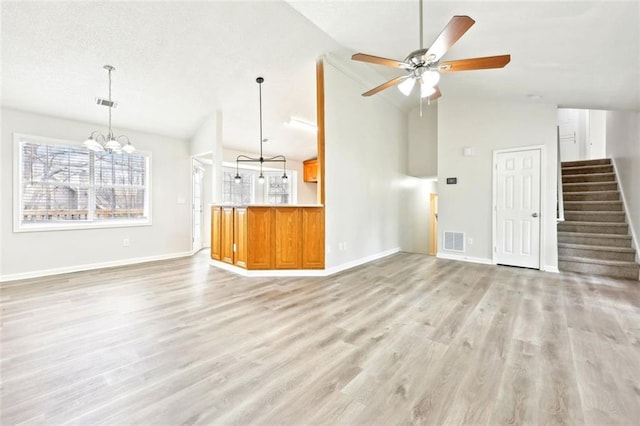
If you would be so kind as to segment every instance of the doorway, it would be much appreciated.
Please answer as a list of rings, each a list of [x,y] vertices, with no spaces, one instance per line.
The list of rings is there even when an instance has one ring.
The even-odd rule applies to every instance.
[[[542,147],[528,147],[519,149],[494,151],[494,262],[499,264],[539,269],[540,268],[541,174]]]
[[[438,195],[434,193],[430,193],[430,234],[429,251],[429,255],[433,256],[437,255],[438,237]]]
[[[192,252],[195,253],[202,248],[202,235],[203,213],[203,188],[204,168],[201,162],[194,158],[192,160]]]

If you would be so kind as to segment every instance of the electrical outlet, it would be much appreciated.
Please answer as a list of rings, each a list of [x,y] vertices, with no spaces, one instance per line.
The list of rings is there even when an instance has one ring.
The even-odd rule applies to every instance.
[[[467,243],[468,245],[472,245],[473,243],[473,238],[469,237],[468,239],[467,237]]]
[[[123,241],[123,246],[125,247],[129,247],[130,243],[130,242],[129,238],[124,238]]]

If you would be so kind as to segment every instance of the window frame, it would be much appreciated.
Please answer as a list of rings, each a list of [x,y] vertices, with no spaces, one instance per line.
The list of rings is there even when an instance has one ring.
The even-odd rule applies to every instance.
[[[31,232],[114,228],[148,226],[152,226],[152,152],[136,150],[136,154],[146,158],[144,211],[148,214],[144,218],[134,219],[97,220],[93,218],[90,220],[47,223],[23,223],[24,206],[23,195],[23,166],[22,143],[36,143],[74,148],[76,147],[83,148],[80,142],[20,133],[13,133],[13,204],[12,208],[13,218],[13,232]],[[91,194],[95,194],[96,185],[92,178],[89,184]],[[96,204],[91,199],[88,204]],[[89,173],[94,169],[90,166]]]
[[[255,177],[253,184],[252,193],[253,198],[252,202],[246,205],[275,206],[291,206],[297,204],[297,176],[298,172],[294,169],[287,168],[286,171],[288,177],[289,195],[289,203],[285,204],[268,203],[269,192],[268,191],[268,176],[282,176],[283,169],[270,167],[261,167],[266,178],[264,184],[260,184],[257,179],[260,170],[260,166],[241,164],[238,169],[253,173]],[[225,172],[233,170],[234,176],[236,172],[236,163],[226,162],[222,162],[222,169],[223,177]],[[224,188],[221,196],[223,205],[235,205],[233,202],[224,202]],[[260,203],[259,199],[263,200]]]

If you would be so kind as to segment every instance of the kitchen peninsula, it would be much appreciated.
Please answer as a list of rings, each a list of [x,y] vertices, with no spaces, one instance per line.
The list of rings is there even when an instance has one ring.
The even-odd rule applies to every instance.
[[[250,270],[299,269],[324,269],[324,244],[325,240],[324,223],[324,207],[319,205],[248,205],[244,206],[222,205],[211,205],[211,259],[227,263]]]

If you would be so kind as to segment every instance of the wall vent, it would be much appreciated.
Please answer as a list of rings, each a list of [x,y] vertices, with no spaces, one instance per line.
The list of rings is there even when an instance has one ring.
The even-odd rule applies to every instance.
[[[459,232],[444,231],[444,244],[443,246],[444,250],[453,251],[464,252],[464,245],[465,237],[463,232]]]

